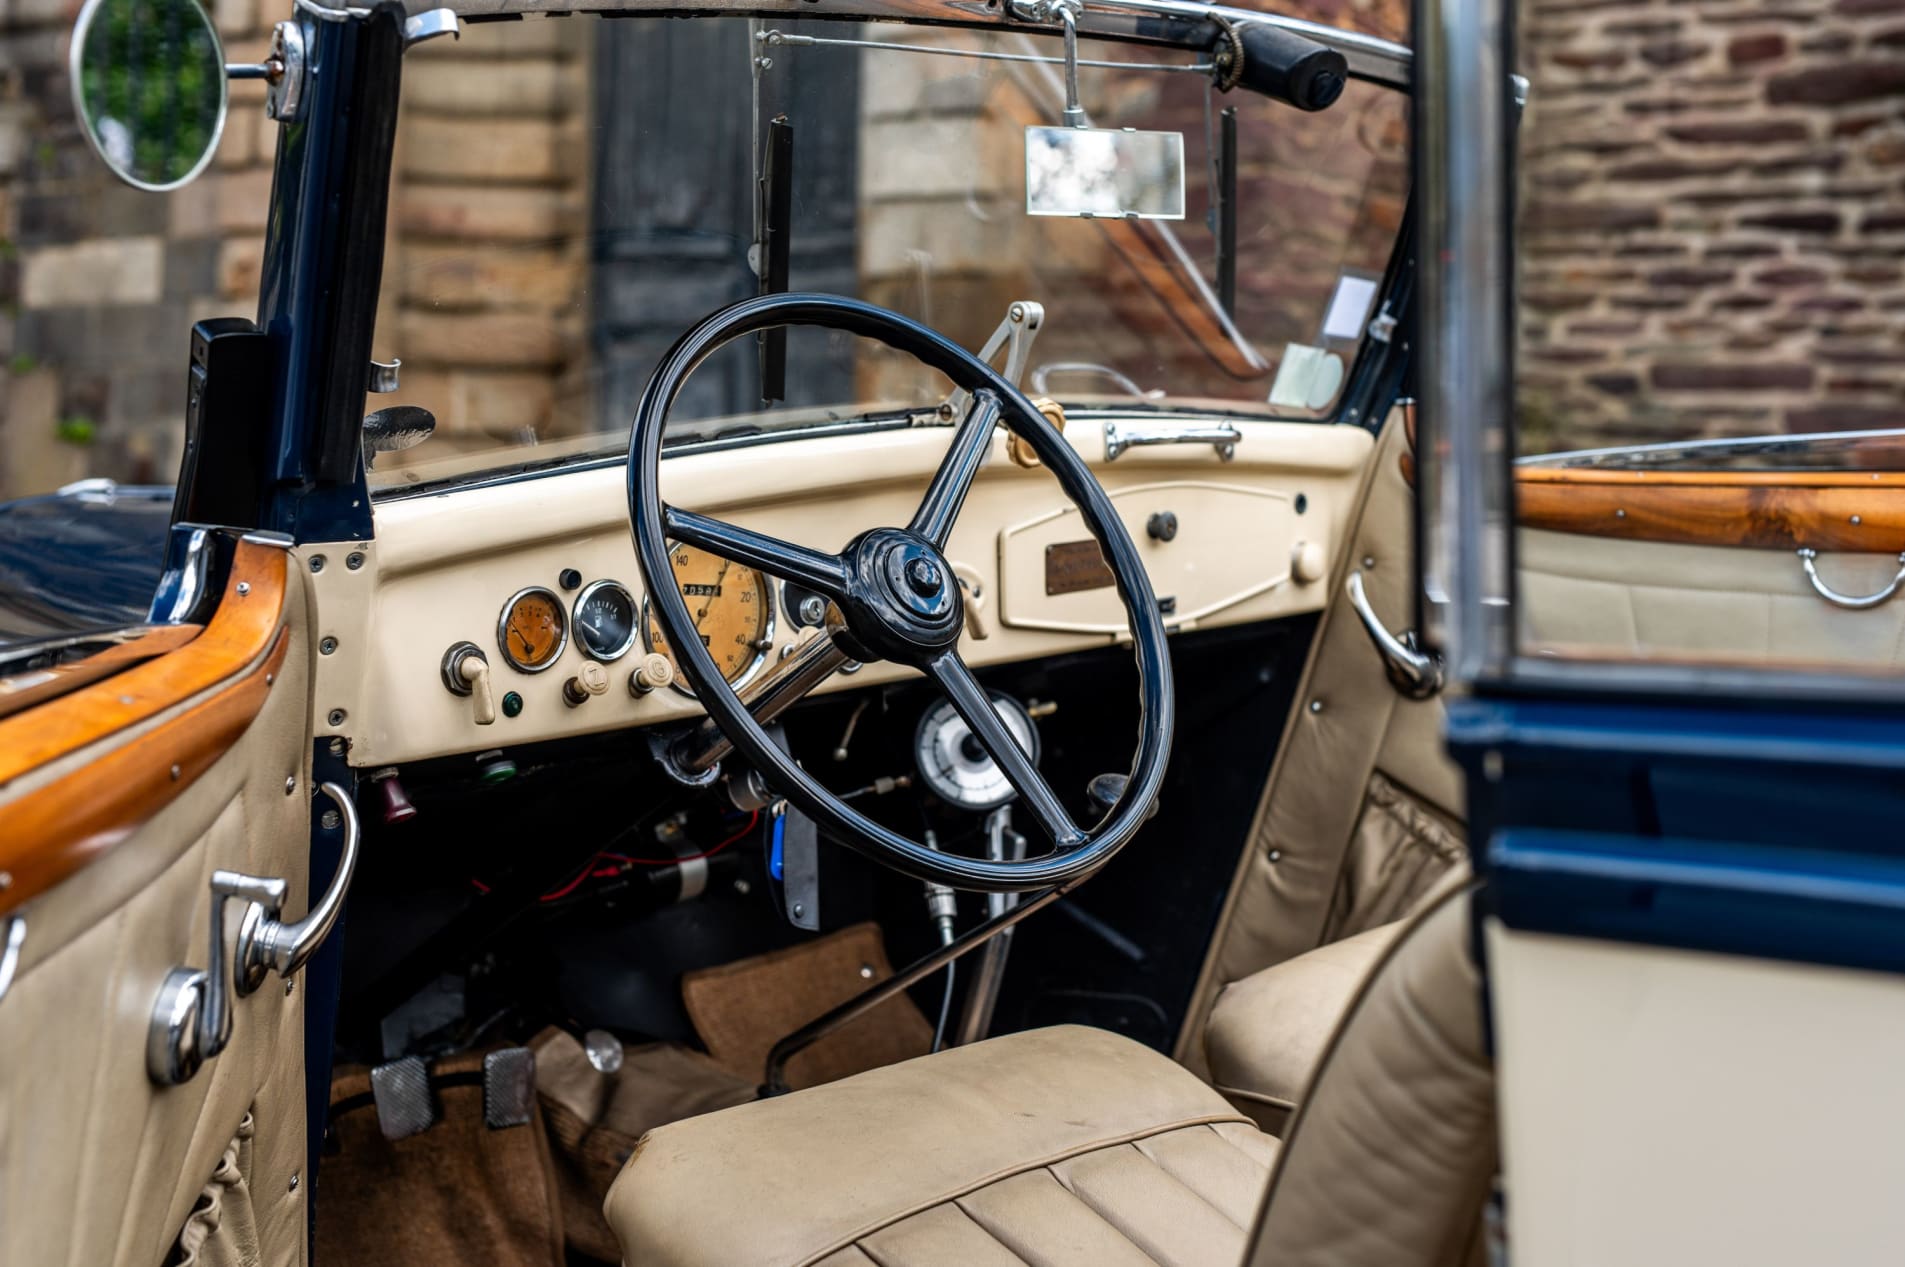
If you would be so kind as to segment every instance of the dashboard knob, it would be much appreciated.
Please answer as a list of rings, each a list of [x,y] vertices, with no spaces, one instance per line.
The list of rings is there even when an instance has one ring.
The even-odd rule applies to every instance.
[[[639,698],[657,689],[671,685],[675,676],[672,664],[666,657],[658,653],[650,653],[642,658],[628,679],[630,695]]]
[[[441,665],[441,674],[445,687],[454,695],[471,698],[473,707],[473,719],[476,725],[491,725],[495,720],[495,708],[487,659],[483,652],[471,642],[453,644],[446,652]]]
[[[1292,573],[1300,583],[1310,583],[1322,578],[1327,570],[1328,558],[1322,546],[1315,542],[1299,541],[1292,547],[1291,563]]]
[[[583,663],[576,675],[569,678],[563,685],[563,698],[570,707],[579,706],[592,697],[606,693],[609,684],[606,670],[597,662],[591,660]]]
[[[1151,539],[1161,542],[1169,542],[1178,535],[1179,525],[1177,516],[1172,511],[1166,510],[1152,513],[1147,519],[1146,528],[1147,534]]]

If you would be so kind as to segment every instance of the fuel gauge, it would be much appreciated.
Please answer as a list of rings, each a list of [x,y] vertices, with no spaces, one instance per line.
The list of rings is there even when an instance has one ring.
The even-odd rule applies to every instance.
[[[580,645],[588,656],[598,661],[609,662],[620,658],[630,650],[636,640],[638,629],[636,604],[629,590],[619,582],[605,579],[593,582],[582,589],[574,603],[574,621]]]

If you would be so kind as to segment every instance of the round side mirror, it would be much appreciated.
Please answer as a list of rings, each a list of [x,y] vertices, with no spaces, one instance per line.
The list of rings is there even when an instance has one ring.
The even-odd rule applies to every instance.
[[[152,191],[174,190],[193,180],[210,161],[222,133],[227,111],[227,83],[222,46],[209,16],[196,0],[86,0],[75,27],[69,66],[75,109],[89,142],[117,177],[136,187]]]

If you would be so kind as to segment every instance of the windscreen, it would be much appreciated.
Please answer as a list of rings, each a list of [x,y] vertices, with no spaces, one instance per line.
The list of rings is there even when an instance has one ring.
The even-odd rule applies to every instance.
[[[1059,125],[1066,102],[1058,39],[865,23],[632,19],[475,25],[461,43],[423,46],[407,80],[392,242],[377,344],[380,359],[403,358],[406,402],[438,413],[437,434],[416,449],[377,456],[371,482],[385,489],[579,459],[621,448],[647,376],[683,330],[717,307],[755,293],[780,250],[788,287],[863,298],[929,324],[976,352],[1018,300],[1042,303],[1045,317],[1020,386],[1066,403],[1313,419],[1330,417],[1375,312],[1378,284],[1399,236],[1407,193],[1406,96],[1355,81],[1329,111],[1310,115],[1244,92],[1218,93],[1197,52],[1082,40],[1080,100],[1092,127],[1182,134],[1183,218],[1145,220],[1027,214],[1026,129]],[[910,359],[849,336],[796,328],[786,337],[784,378],[754,337],[732,344],[697,369],[671,415],[669,443],[836,426],[934,408],[950,385]],[[452,106],[521,87],[538,108],[464,137],[449,128]],[[548,43],[546,82],[518,85],[523,41]],[[770,235],[778,196],[787,233]]]

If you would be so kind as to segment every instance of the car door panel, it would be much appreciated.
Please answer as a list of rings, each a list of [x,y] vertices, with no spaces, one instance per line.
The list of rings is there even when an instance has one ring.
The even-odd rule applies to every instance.
[[[1224,985],[1404,912],[1452,866],[1465,864],[1460,773],[1441,751],[1442,706],[1438,698],[1411,700],[1397,692],[1357,615],[1341,597],[1348,573],[1360,570],[1371,607],[1392,631],[1406,629],[1413,614],[1414,566],[1410,545],[1414,494],[1404,461],[1410,444],[1398,410],[1371,451],[1362,494],[1352,517],[1355,528],[1333,569],[1330,595],[1297,699],[1243,854],[1178,1047],[1177,1058],[1200,1072],[1204,1066],[1202,1034],[1209,1010]]]
[[[1747,658],[1880,669],[1898,665],[1905,654],[1905,600],[1860,610],[1835,605],[1813,589],[1794,550],[1642,540],[1523,527],[1517,543],[1525,644],[1536,654]],[[1900,570],[1897,554],[1845,553],[1817,559],[1816,568],[1832,589],[1854,596],[1880,592]]]
[[[302,990],[273,976],[252,995],[234,999],[230,1045],[180,1086],[158,1087],[147,1073],[147,1033],[161,982],[176,966],[206,967],[214,908],[209,882],[216,868],[287,880],[287,912],[305,908],[311,805],[308,771],[309,621],[304,573],[279,544],[238,543],[219,608],[202,634],[162,656],[8,719],[0,731],[0,762],[12,777],[0,787],[0,865],[15,881],[0,892],[0,918],[25,921],[18,969],[0,1007],[0,1261],[41,1264],[147,1264],[163,1261],[226,1151],[248,1171],[241,1186],[224,1177],[225,1235],[255,1226],[256,1243],[230,1246],[240,1263],[303,1263],[306,1144]],[[235,1147],[247,1118],[250,1139]]]

